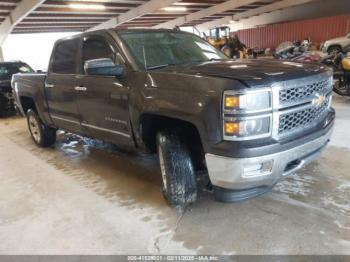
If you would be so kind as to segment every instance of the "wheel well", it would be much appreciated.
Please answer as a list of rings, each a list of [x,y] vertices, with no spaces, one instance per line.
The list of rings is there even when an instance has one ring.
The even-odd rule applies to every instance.
[[[20,100],[22,108],[25,114],[26,114],[29,109],[34,109],[32,110],[37,111],[36,108],[34,101],[31,97],[22,96],[21,98],[20,96]]]
[[[200,135],[195,125],[189,122],[173,118],[155,115],[148,114],[141,116],[140,121],[141,139],[148,150],[153,153],[156,153],[156,137],[158,132],[162,130],[171,129],[178,131],[181,137],[189,146],[191,153],[193,159],[198,169],[202,168],[202,163],[204,159],[204,152],[201,140]]]
[[[342,47],[341,46],[337,44],[332,44],[334,45],[330,45],[327,50],[328,52],[331,48],[335,47],[340,48],[338,49],[342,50]]]

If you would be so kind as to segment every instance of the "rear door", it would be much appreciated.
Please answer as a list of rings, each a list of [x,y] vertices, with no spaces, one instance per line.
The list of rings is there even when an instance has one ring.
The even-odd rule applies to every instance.
[[[81,133],[80,116],[78,111],[76,85],[76,75],[78,71],[78,59],[81,48],[81,42],[80,38],[69,39],[61,41],[56,44],[52,54],[49,71],[45,83],[45,89],[50,115],[53,122],[60,128],[77,133]]]
[[[117,65],[126,65],[113,39],[107,34],[102,35],[91,35],[84,38],[82,45],[82,59],[81,64],[82,70],[81,75],[77,76],[77,84],[80,89],[78,96],[78,101],[82,122],[82,126],[90,136],[106,141],[125,146],[134,146],[134,142],[132,136],[129,114],[129,88],[127,84],[127,76],[119,78],[115,76],[101,75],[87,75],[83,70],[85,62],[91,60],[105,58],[111,58]]]

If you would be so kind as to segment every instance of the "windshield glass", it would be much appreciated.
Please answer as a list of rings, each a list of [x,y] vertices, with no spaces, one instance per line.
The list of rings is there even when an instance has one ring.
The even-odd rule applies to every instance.
[[[31,73],[35,71],[27,65],[23,63],[19,63],[21,64],[0,64],[0,78],[3,79],[11,79],[12,75],[18,73]]]
[[[203,62],[211,60],[227,60],[228,58],[221,52],[202,39],[192,34],[177,32],[135,32],[128,31],[124,32],[119,32],[119,35],[126,44],[133,56],[135,60],[141,68],[153,69],[159,66],[174,65],[199,62]]]

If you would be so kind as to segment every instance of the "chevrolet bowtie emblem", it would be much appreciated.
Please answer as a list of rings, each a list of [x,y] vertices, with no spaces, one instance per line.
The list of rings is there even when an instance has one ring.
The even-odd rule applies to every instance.
[[[323,105],[326,100],[326,96],[325,95],[317,94],[316,93],[314,100],[313,98],[312,104],[317,107],[319,107]]]

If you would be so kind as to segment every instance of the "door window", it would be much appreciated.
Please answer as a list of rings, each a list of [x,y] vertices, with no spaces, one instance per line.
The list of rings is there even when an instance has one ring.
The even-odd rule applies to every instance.
[[[79,39],[72,39],[70,40],[66,40],[57,44],[53,53],[52,68],[51,68],[53,73],[62,74],[76,74],[77,70],[77,56],[79,48]]]
[[[110,58],[116,64],[121,66],[122,62],[118,57],[114,51],[112,46],[105,40],[101,38],[90,38],[86,40],[85,40],[83,44],[83,67],[85,63],[85,62],[91,60],[105,58]]]

